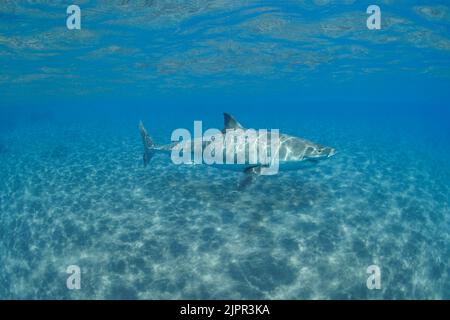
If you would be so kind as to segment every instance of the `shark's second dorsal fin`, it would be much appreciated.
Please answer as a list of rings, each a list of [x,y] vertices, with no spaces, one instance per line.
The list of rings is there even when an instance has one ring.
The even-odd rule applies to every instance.
[[[242,125],[237,121],[234,117],[227,113],[224,113],[224,127],[223,131],[225,132],[228,129],[243,129]]]

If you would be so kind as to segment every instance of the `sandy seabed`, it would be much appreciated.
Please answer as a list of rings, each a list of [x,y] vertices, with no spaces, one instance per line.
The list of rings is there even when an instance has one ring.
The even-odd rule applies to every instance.
[[[0,156],[0,298],[55,299],[296,299],[399,299],[408,298],[435,299],[450,298],[450,222],[448,168],[429,161],[407,145],[398,144],[390,148],[361,140],[346,140],[338,135],[335,139],[339,153],[333,158],[305,171],[283,172],[274,177],[260,177],[248,190],[238,191],[239,174],[204,166],[175,166],[165,156],[157,156],[146,169],[141,163],[142,146],[137,130],[126,134],[107,132],[90,128],[39,126],[34,128],[18,128],[2,134]],[[75,292],[66,288],[66,267],[73,264],[80,266],[82,271],[82,289]],[[374,263],[382,269],[382,290],[368,290],[366,268]]]

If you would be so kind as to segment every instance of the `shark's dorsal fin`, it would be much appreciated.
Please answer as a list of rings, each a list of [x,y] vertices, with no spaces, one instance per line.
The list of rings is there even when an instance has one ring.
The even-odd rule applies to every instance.
[[[234,117],[227,113],[224,113],[224,127],[223,131],[225,132],[228,129],[243,129],[242,125],[237,121]]]

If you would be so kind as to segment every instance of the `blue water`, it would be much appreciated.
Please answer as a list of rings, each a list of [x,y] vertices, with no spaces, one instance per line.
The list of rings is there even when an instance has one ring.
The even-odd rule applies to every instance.
[[[367,1],[189,1],[97,1],[80,1],[83,29],[70,31],[65,27],[67,1],[28,1],[0,3],[0,299],[439,299],[450,299],[450,8],[446,1],[382,1],[382,30],[370,32],[365,26]],[[203,166],[176,166],[165,156],[156,156],[146,169],[142,162],[143,147],[136,124],[142,119],[156,143],[168,143],[174,128],[193,129],[193,120],[202,120],[205,128],[222,128],[223,111],[231,113],[246,127],[275,129],[336,148],[339,154],[308,169],[281,173],[272,177],[260,177],[247,189],[237,190],[242,174]],[[77,265],[82,269],[80,291],[66,288],[68,265]],[[376,264],[381,270],[381,290],[368,290],[366,268]]]

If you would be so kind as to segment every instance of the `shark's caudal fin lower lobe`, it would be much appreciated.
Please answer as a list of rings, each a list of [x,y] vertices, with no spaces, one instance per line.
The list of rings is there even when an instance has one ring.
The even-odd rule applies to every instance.
[[[144,162],[144,166],[147,166],[154,154],[154,145],[153,141],[147,132],[142,121],[140,121],[139,125],[139,129],[141,134],[144,146],[144,153],[143,158]]]

